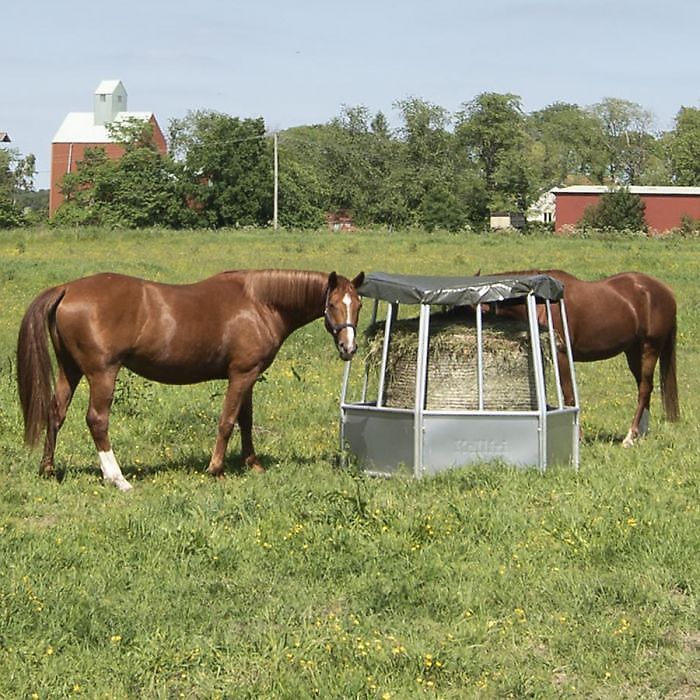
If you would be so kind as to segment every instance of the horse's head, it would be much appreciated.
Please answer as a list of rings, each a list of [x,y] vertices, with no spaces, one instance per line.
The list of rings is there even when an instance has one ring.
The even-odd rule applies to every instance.
[[[333,337],[341,359],[348,361],[352,358],[357,348],[356,339],[356,331],[359,314],[361,307],[361,301],[357,290],[364,278],[364,273],[360,272],[352,281],[333,272],[329,276],[325,300],[324,319],[326,328]]]

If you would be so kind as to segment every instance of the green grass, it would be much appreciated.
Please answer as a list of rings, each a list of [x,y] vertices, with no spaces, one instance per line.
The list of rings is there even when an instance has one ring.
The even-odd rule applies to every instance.
[[[5,233],[0,239],[0,456],[0,698],[309,698],[462,698],[466,697],[691,698],[698,693],[700,547],[698,429],[700,298],[697,285],[699,241],[675,239],[561,239],[502,235],[471,236],[369,233],[163,232],[116,233],[95,231]],[[167,388],[124,373],[119,382],[111,429],[115,452],[134,488],[128,495],[103,485],[84,419],[86,392],[81,386],[59,438],[57,462],[66,472],[62,483],[38,478],[38,454],[24,451],[13,375],[16,332],[25,306],[43,287],[107,268],[166,281],[191,281],[223,269],[269,266],[332,270],[352,276],[362,269],[439,274],[467,274],[535,266],[562,267],[589,279],[632,268],[662,277],[679,298],[679,380],[683,417],[679,424],[663,423],[658,395],[653,395],[651,434],[632,450],[620,447],[634,409],[634,384],[623,359],[577,366],[584,432],[580,469],[516,470],[503,466],[473,466],[419,481],[408,478],[374,479],[335,467],[341,363],[320,321],[295,332],[256,389],[254,436],[267,473],[261,476],[238,471],[238,437],[231,439],[228,478],[214,481],[205,475],[224,387],[222,383]]]

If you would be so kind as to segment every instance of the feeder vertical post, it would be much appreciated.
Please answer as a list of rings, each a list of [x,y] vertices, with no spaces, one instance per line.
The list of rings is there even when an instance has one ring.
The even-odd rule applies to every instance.
[[[483,365],[483,338],[482,315],[482,304],[478,303],[476,309],[476,320],[477,342],[477,376],[478,398],[478,411],[484,411],[484,388]]]
[[[427,368],[429,337],[430,309],[429,304],[420,304],[419,331],[417,353],[415,394],[414,417],[414,475],[419,478],[423,473],[423,446],[424,414],[426,398]]]
[[[365,367],[362,390],[361,397],[361,402],[366,404],[367,398],[367,394],[369,375],[370,370],[369,363],[365,363]],[[370,323],[370,327],[373,327],[376,322],[377,312],[379,303],[379,299],[375,299],[373,305],[371,319]]]
[[[344,407],[346,402],[346,398],[349,379],[351,360],[345,363],[343,375],[340,402],[340,456],[342,465],[345,466],[345,421],[344,423],[345,414]]]
[[[564,406],[563,394],[561,386],[561,380],[559,366],[557,359],[557,351],[554,327],[551,309],[551,304],[550,300],[546,300],[546,305],[548,332],[552,362],[555,379],[558,403],[558,406],[561,410]]]
[[[534,374],[537,399],[538,415],[539,468],[543,471],[547,468],[547,411],[541,350],[537,317],[536,300],[533,293],[529,293],[526,297]]]
[[[389,304],[387,308],[387,313],[385,321],[385,328],[384,333],[378,390],[377,407],[384,405],[384,397],[385,375],[392,324],[394,314],[398,309],[398,304]]]
[[[571,386],[574,398],[575,416],[573,428],[574,432],[573,441],[573,455],[572,457],[575,468],[578,469],[579,461],[579,437],[580,425],[579,398],[576,380],[572,348],[570,337],[567,313],[564,299],[559,300],[566,349],[569,368]]]

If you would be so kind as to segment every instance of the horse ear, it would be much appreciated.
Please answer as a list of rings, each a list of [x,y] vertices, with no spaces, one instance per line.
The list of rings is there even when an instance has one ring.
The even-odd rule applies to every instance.
[[[330,289],[334,289],[337,285],[337,275],[336,271],[334,271],[329,274],[328,281],[328,288]]]
[[[475,274],[474,276],[478,277],[481,276],[481,268],[479,268]]]
[[[353,286],[357,289],[361,286],[364,280],[365,273],[362,270],[352,281]]]

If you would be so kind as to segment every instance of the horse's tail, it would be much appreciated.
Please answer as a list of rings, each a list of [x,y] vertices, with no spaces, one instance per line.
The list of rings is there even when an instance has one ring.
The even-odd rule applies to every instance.
[[[56,287],[45,291],[35,298],[28,308],[21,322],[17,346],[17,381],[19,397],[24,421],[24,439],[27,446],[35,447],[43,433],[47,429],[53,392],[53,369],[49,351],[48,334],[48,324],[65,292],[65,287]]]
[[[676,359],[676,323],[674,322],[673,327],[662,349],[660,357],[660,384],[666,420],[673,422],[679,420],[680,416],[677,382]]]

